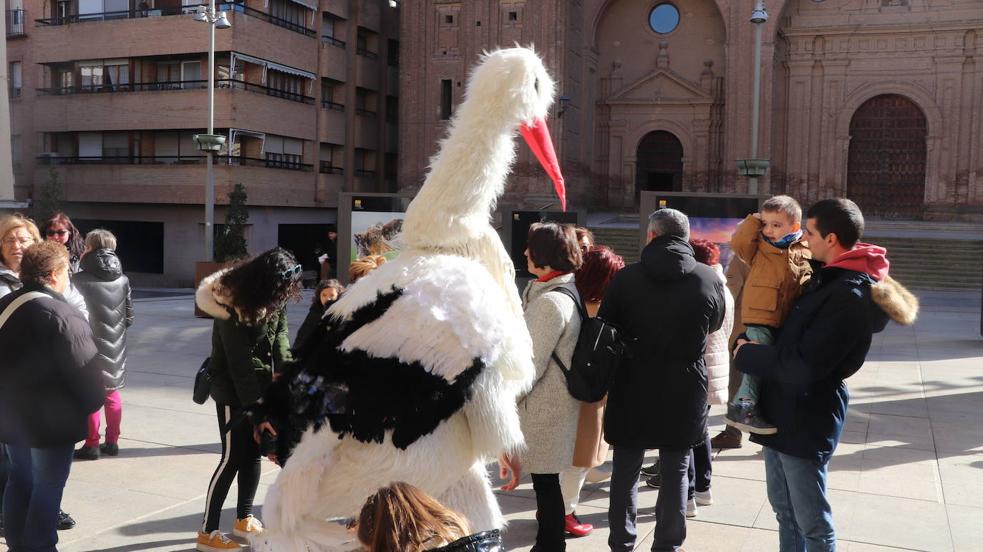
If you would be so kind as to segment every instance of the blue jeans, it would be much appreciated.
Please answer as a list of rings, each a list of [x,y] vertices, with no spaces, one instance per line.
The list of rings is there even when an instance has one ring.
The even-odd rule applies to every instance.
[[[830,504],[827,499],[827,464],[778,452],[768,447],[764,447],[764,454],[768,497],[776,516],[779,526],[780,552],[836,552],[836,540]]]
[[[71,467],[74,443],[52,447],[41,448],[4,444],[8,460],[8,479],[3,498],[4,527],[10,552],[56,552],[58,515],[63,492]]]

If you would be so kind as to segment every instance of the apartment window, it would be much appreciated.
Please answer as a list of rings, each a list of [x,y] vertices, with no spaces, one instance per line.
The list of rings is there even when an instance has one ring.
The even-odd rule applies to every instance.
[[[183,61],[180,65],[181,72],[180,76],[180,80],[183,81],[182,88],[197,88],[199,84],[190,81],[202,81],[202,65],[201,61],[194,60],[196,61]]]
[[[267,135],[265,145],[265,152],[264,152],[267,167],[274,168],[299,169],[303,159],[303,142],[298,139],[283,137],[279,136]]]
[[[304,98],[304,87],[308,80],[296,75],[292,75],[269,69],[267,77],[268,94],[292,100],[299,101]]]
[[[344,40],[343,27],[344,29],[344,20],[329,12],[322,13],[322,27],[321,31],[322,41],[336,46],[344,48],[346,44]]]
[[[516,11],[509,11],[508,14],[508,20],[512,22],[514,22],[518,21],[518,12]]]
[[[81,81],[81,87],[83,91],[94,92],[101,89],[103,82],[103,67],[102,62],[80,62],[79,69]]]
[[[376,173],[376,152],[360,148],[356,148],[354,152],[355,172],[355,176],[368,177],[374,177]]]
[[[386,121],[393,123],[398,123],[399,116],[398,109],[398,97],[386,95]]]
[[[22,93],[23,83],[22,62],[17,61],[9,63],[10,93],[10,97],[13,98],[20,97]]]
[[[72,13],[72,0],[59,0],[56,5],[55,13],[55,17],[60,20],[69,17]]]
[[[21,136],[16,134],[11,136],[11,156],[13,168],[15,172],[19,172],[21,167]]]
[[[364,88],[356,88],[356,112],[361,115],[370,116],[377,116],[377,110],[378,94]]]
[[[331,174],[344,174],[343,165],[343,157],[344,153],[343,146],[329,143],[320,143],[320,161],[319,172]]]
[[[103,146],[102,133],[98,132],[80,132],[78,135],[78,155],[81,160],[92,159],[101,159],[103,154],[102,149]]]
[[[378,35],[375,33],[364,28],[360,27],[357,30],[356,47],[357,54],[374,59],[378,57]]]
[[[330,109],[334,109],[340,111],[344,111],[343,97],[344,91],[343,83],[334,79],[326,78],[322,78],[321,83],[322,84],[321,91],[322,107]]]
[[[440,115],[441,120],[446,120],[450,119],[452,112],[452,80],[448,79],[441,79],[441,86]]]
[[[128,60],[125,59],[121,60],[108,60],[104,62],[103,74],[104,88],[116,91],[121,90],[128,89],[130,84]]]
[[[101,134],[103,139],[102,150],[102,157],[120,161],[130,156],[129,141],[129,134],[126,132],[106,132]]]
[[[399,41],[390,39],[387,42],[387,64],[393,67],[397,67],[399,63]]]
[[[309,9],[290,0],[269,0],[269,14],[274,17],[301,27],[306,27],[306,18],[309,12]]]

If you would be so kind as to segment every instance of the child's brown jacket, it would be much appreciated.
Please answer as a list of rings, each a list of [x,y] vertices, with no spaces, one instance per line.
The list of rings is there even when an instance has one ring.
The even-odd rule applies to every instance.
[[[744,286],[741,308],[742,323],[746,325],[762,325],[778,328],[786,318],[795,299],[801,294],[802,286],[811,276],[811,268],[808,261],[812,257],[807,242],[803,239],[793,243],[785,250],[769,244],[761,235],[762,221],[750,214],[739,226],[732,237],[731,246],[735,254],[751,267]]]

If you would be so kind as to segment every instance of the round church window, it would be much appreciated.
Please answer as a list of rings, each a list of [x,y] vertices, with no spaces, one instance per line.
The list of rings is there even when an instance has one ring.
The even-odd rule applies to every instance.
[[[672,3],[663,3],[654,7],[651,12],[649,18],[650,27],[657,33],[662,34],[669,34],[677,28],[680,21],[680,15],[678,10]]]

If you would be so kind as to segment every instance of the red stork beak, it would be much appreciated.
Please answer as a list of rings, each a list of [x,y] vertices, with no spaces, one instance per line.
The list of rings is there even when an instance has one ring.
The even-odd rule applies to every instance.
[[[564,181],[547,125],[542,117],[537,117],[531,127],[523,123],[520,127],[520,133],[547,173],[553,181],[555,190],[560,202],[562,211],[566,211],[566,193]]]

